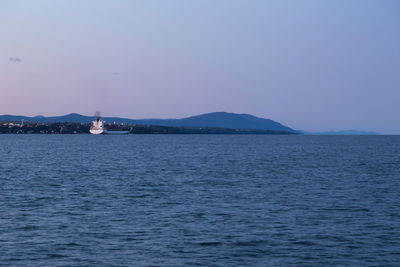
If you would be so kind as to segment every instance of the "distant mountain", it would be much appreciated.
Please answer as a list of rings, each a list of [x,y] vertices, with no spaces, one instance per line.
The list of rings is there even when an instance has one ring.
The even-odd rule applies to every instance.
[[[251,115],[245,114],[238,114],[222,112],[215,112],[181,119],[165,120],[141,120],[139,121],[145,124],[149,124],[165,126],[207,127],[214,127],[236,129],[268,130],[295,132],[296,131],[275,121],[269,119],[259,118]]]
[[[81,114],[72,113],[70,114],[61,116],[47,117],[39,115],[40,116],[30,117],[26,116],[6,115],[0,115],[0,122],[13,121],[19,121],[23,120],[29,122],[45,123],[62,122],[69,122],[84,123],[88,123],[94,119],[94,117],[79,115]]]
[[[267,130],[296,133],[298,132],[273,120],[261,118],[246,114],[238,114],[223,112],[215,112],[181,119],[143,119],[135,120],[126,118],[112,117],[106,117],[102,118],[107,122],[112,123],[121,123],[145,125],[151,125],[175,127],[211,127],[231,129]],[[94,120],[94,116],[85,116],[74,113],[62,116],[50,117],[39,116],[33,117],[22,116],[6,115],[0,115],[0,121],[19,121],[24,120],[28,122],[50,123],[57,122],[65,122],[88,123]]]
[[[375,132],[366,131],[352,130],[343,130],[341,131],[335,131],[317,132],[302,132],[303,134],[312,135],[379,135],[379,133]]]

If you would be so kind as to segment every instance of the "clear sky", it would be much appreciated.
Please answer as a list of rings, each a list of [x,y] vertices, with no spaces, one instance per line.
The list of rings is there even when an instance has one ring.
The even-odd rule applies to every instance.
[[[75,112],[91,116],[98,109],[105,116],[121,116],[133,118],[176,118],[216,111],[247,113],[276,120],[296,129],[315,131],[350,129],[367,130],[400,134],[400,0],[143,0],[0,0],[0,114],[37,115],[59,115]]]

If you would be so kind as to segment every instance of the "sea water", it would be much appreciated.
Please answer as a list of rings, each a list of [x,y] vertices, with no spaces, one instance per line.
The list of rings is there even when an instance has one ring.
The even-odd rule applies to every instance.
[[[400,266],[400,136],[330,136],[144,135],[110,136],[76,135],[0,135],[0,265],[5,266]]]

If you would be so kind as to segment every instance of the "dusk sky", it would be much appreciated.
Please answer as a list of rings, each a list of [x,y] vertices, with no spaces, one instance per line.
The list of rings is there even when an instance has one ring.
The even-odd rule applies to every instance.
[[[133,118],[178,118],[216,111],[246,113],[275,120],[295,129],[315,131],[354,129],[400,134],[400,0],[204,0],[34,0],[0,0],[0,114],[31,115],[61,115],[73,112],[92,116],[97,109],[105,116],[117,116]]]

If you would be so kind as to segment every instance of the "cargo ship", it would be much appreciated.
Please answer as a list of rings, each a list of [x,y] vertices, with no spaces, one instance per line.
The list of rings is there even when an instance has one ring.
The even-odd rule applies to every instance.
[[[131,128],[128,127],[124,125],[115,124],[107,125],[105,123],[100,117],[98,117],[93,121],[90,129],[90,133],[95,135],[102,134],[116,134],[114,135],[128,134],[131,132]]]

